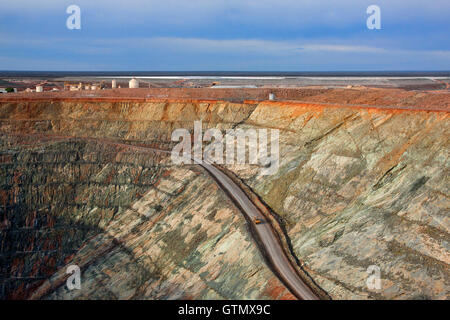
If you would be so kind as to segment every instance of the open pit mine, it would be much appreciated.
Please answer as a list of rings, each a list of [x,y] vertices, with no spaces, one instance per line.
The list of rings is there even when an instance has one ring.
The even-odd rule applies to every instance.
[[[0,299],[450,299],[449,175],[450,92],[440,92],[361,88],[357,89],[279,89],[269,90],[192,89],[117,89],[98,92],[94,98],[79,92],[6,94],[0,100]],[[279,129],[279,165],[272,175],[262,175],[260,164],[200,165],[196,163],[176,165],[171,161],[172,132],[181,127],[193,132],[195,121],[201,121],[203,129]],[[81,287],[72,291],[67,285],[69,266],[80,267]],[[270,91],[275,93],[276,101],[268,101]],[[375,285],[369,283],[378,274]]]

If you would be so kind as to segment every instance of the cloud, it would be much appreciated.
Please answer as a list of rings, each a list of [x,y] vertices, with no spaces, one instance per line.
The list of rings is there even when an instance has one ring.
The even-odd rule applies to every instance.
[[[70,66],[70,70],[80,70],[87,71],[92,70],[107,69],[108,65],[78,61],[75,61],[69,58],[65,59],[45,58],[38,58],[24,57],[26,58],[4,56],[0,56],[0,70],[22,70],[51,71],[67,71],[68,66]]]
[[[369,31],[366,27],[366,9],[374,0],[146,0],[39,0],[11,1],[0,12],[0,44],[4,58],[0,64],[0,68],[12,68],[20,63],[11,64],[5,63],[5,57],[35,61],[48,61],[64,57],[81,65],[104,65],[109,69],[128,68],[146,69],[209,68],[217,69],[224,68],[239,69],[248,68],[267,69],[282,68],[311,69],[326,68],[333,69],[358,68],[362,69],[389,68],[414,69],[418,67],[449,69],[448,53],[450,49],[448,15],[450,11],[450,0],[433,0],[432,4],[419,0],[376,0],[382,11],[382,31]],[[72,4],[80,5],[82,15],[82,29],[75,31],[66,29],[66,8]]]
[[[190,28],[197,26],[204,27],[239,23],[242,26],[266,29],[267,24],[272,27],[301,30],[322,27],[328,27],[340,29],[350,26],[358,25],[365,26],[364,21],[366,17],[366,8],[370,5],[374,4],[374,0],[218,0],[98,0],[94,1],[90,0],[20,0],[11,2],[1,8],[4,15],[10,14],[31,16],[66,15],[65,9],[71,4],[75,4],[81,7],[82,13],[108,28],[115,27],[119,28],[124,24],[131,25],[177,27],[184,26]],[[419,24],[426,28],[425,21],[432,23],[448,21],[448,12],[450,12],[450,2],[446,0],[433,0],[432,5],[422,0],[377,0],[376,4],[381,7],[383,17],[390,25],[405,24]]]
[[[247,70],[252,71],[275,70],[285,71],[364,70],[410,70],[412,66],[419,66],[423,70],[450,69],[450,50],[410,50],[394,49],[372,46],[345,44],[335,44],[336,40],[329,42],[308,42],[308,39],[284,40],[240,39],[227,40],[214,39],[155,37],[156,38],[80,39],[75,42],[68,39],[57,39],[58,46],[56,52],[53,47],[46,51],[44,42],[37,38],[34,45],[41,55],[28,59],[23,55],[14,59],[0,58],[0,69],[16,69],[35,64],[34,71],[48,68],[60,70],[64,63],[60,58],[51,63],[53,56],[66,56],[65,69],[70,70],[186,70]],[[2,38],[2,44],[8,46],[8,39]],[[19,45],[16,39],[10,39],[15,45]]]
[[[304,50],[311,51],[315,51],[338,52],[342,52],[363,53],[383,53],[388,52],[388,50],[381,48],[366,46],[351,45],[317,44],[310,45],[305,45],[301,48]]]

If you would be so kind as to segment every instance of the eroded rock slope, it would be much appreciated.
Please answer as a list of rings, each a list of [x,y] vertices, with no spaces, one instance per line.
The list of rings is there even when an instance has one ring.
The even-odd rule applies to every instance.
[[[132,147],[142,145],[171,149],[171,132],[178,127],[192,129],[194,120],[202,120],[205,128],[276,128],[280,130],[280,168],[275,175],[262,177],[258,166],[228,166],[230,170],[254,191],[282,219],[294,253],[315,281],[333,298],[449,298],[449,202],[448,178],[449,122],[447,112],[342,107],[286,103],[262,103],[243,104],[213,101],[102,102],[84,101],[5,102],[0,105],[1,159],[1,281],[3,298],[190,298],[194,299],[221,298],[293,298],[267,266],[252,238],[243,217],[209,176],[196,166],[174,166],[168,157]],[[69,292],[63,282],[67,265],[78,264],[82,270],[82,289]],[[367,267],[374,264],[381,269],[382,289],[373,291],[367,288]]]

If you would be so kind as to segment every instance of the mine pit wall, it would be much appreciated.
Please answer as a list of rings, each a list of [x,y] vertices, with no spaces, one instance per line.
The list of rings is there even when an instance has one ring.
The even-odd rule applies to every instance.
[[[170,133],[174,128],[187,126],[199,107],[195,105],[135,104],[127,102],[93,104],[79,103],[54,103],[6,104],[1,107],[1,133],[2,185],[1,238],[2,298],[63,299],[109,298],[126,299],[294,299],[292,295],[264,263],[264,259],[252,240],[243,217],[209,177],[198,168],[184,168],[173,166],[163,157],[119,144],[170,147]],[[72,264],[79,265],[83,273],[83,289],[69,292],[65,286],[66,267]],[[222,117],[212,114],[211,118],[224,119],[223,127],[229,127],[247,115],[224,108]],[[172,122],[171,108],[178,110],[186,109]]]
[[[271,128],[280,130],[280,167],[276,175],[262,177],[258,166],[228,166],[230,170],[255,192],[282,220],[295,254],[315,281],[333,298],[418,298],[449,299],[449,197],[448,183],[449,119],[446,111],[421,111],[292,103],[201,101],[163,100],[142,102],[120,101],[67,101],[4,102],[0,104],[2,165],[2,274],[10,275],[9,279],[3,279],[3,297],[24,297],[40,285],[43,279],[32,279],[37,275],[42,278],[48,277],[71,259],[83,243],[108,229],[118,213],[135,203],[148,186],[160,178],[159,159],[129,157],[127,161],[116,161],[117,153],[115,147],[102,143],[102,138],[169,148],[173,145],[170,141],[172,131],[177,128],[192,129],[194,120],[203,120],[203,128]],[[381,269],[382,289],[370,290],[366,286],[367,269],[372,264]],[[214,295],[192,291],[190,298],[225,297],[268,297],[263,295],[234,296],[231,292],[214,287]],[[136,169],[136,162],[150,161],[147,175],[136,182],[126,173]],[[19,231],[31,227],[38,229],[50,228],[51,236],[33,235]],[[91,153],[105,158],[104,164],[114,165],[114,171],[87,159]],[[167,291],[163,294],[153,287],[153,297],[173,297]],[[54,176],[70,181],[62,187],[52,181]],[[39,165],[40,157],[50,157],[51,166]],[[47,135],[66,137],[69,141],[50,140]],[[46,214],[36,212],[36,202],[41,202]],[[96,138],[88,144],[73,137]],[[54,226],[72,228],[65,234]],[[19,275],[25,281],[12,281],[14,275]],[[275,281],[266,274],[260,281]],[[32,270],[44,265],[49,269]],[[48,219],[43,221],[35,220],[39,216]],[[84,297],[92,297],[93,293],[86,292]],[[117,178],[112,172],[123,172]],[[284,294],[277,288],[278,298]],[[78,181],[71,187],[70,179]],[[117,201],[113,206],[103,203]],[[54,253],[54,248],[65,248]],[[27,242],[27,248],[18,247]],[[239,265],[248,262],[234,261]],[[46,152],[41,152],[43,142]]]
[[[62,102],[70,100],[75,101],[86,101],[97,102],[106,101],[115,102],[120,101],[153,102],[158,99],[162,101],[172,100],[170,101],[180,100],[185,103],[190,100],[195,103],[201,100],[209,100],[213,102],[219,100],[234,102],[255,101],[259,102],[268,100],[271,92],[277,101],[291,101],[307,103],[329,104],[339,106],[352,104],[379,107],[414,108],[419,107],[424,110],[450,110],[450,101],[448,91],[422,91],[395,89],[380,89],[361,87],[349,88],[336,88],[314,87],[312,88],[149,88],[131,89],[125,88],[119,89],[91,91],[75,91],[32,93],[14,93],[0,96],[0,101],[22,102],[27,101],[55,101]]]
[[[14,148],[2,153],[9,155],[1,160],[1,212],[2,216],[1,249],[2,298],[19,299],[27,298],[40,284],[69,262],[87,240],[103,232],[109,223],[129,208],[133,202],[160,178],[162,168],[155,165],[155,157],[120,152],[100,143],[89,143],[72,140],[40,144],[38,139],[33,139],[25,146],[13,140],[18,138],[1,136],[2,142],[16,142]]]
[[[282,217],[295,252],[317,283],[334,298],[379,298],[400,299],[419,298],[448,299],[450,286],[449,261],[449,194],[448,183],[449,121],[447,112],[440,112],[318,107],[304,105],[268,104],[261,103],[245,122],[249,125],[280,127],[280,169],[274,176],[260,177],[258,170],[235,166],[232,170],[264,200],[276,213]],[[382,287],[378,290],[368,290],[366,283],[368,275],[366,271],[373,264],[381,269]]]

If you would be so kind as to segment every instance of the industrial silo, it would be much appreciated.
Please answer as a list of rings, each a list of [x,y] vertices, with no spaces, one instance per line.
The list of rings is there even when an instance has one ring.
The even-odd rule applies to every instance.
[[[139,88],[139,81],[137,79],[133,78],[129,81],[129,88]]]

